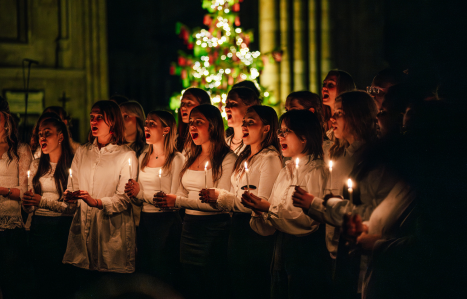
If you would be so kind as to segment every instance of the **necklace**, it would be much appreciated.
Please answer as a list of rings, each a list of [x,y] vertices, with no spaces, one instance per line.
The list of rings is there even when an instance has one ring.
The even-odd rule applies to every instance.
[[[207,160],[209,159],[205,159],[201,160],[202,155],[201,154],[198,158],[198,164],[197,169],[199,170],[201,162],[201,161],[205,162],[203,161]]]

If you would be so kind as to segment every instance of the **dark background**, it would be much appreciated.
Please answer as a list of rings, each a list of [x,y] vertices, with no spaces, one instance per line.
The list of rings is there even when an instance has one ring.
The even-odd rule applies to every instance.
[[[464,77],[462,59],[465,54],[465,37],[466,19],[461,1],[407,0],[329,0],[331,25],[331,47],[332,67],[345,70],[352,74],[359,88],[370,85],[373,77],[379,70],[390,67],[422,73],[429,77],[446,82]],[[109,90],[111,95],[118,93],[139,101],[147,111],[157,108],[165,108],[172,93],[182,89],[179,76],[169,76],[170,63],[176,60],[179,49],[187,51],[182,41],[175,33],[175,25],[178,20],[191,28],[202,27],[203,18],[206,11],[201,8],[201,1],[186,0],[155,1],[151,0],[107,0],[108,18]],[[255,39],[250,48],[258,50],[258,0],[245,0],[241,5],[240,15],[242,29],[254,29]]]

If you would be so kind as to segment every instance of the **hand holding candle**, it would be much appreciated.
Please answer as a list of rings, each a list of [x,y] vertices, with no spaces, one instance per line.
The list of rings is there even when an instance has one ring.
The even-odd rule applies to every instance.
[[[244,164],[246,176],[247,184],[247,192],[250,192],[250,187],[249,189],[250,184],[249,177],[249,171],[247,162],[245,160]]]

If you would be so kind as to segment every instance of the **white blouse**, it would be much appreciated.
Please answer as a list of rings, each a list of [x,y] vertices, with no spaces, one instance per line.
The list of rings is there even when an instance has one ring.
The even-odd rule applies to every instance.
[[[175,194],[177,191],[180,184],[180,179],[179,175],[185,161],[185,157],[181,153],[176,152],[169,171],[162,171],[161,179],[159,176],[159,171],[161,167],[152,168],[147,166],[142,171],[141,168],[142,162],[149,150],[147,147],[140,156],[139,159],[139,169],[138,182],[140,186],[140,190],[135,199],[135,204],[139,205],[143,204],[142,211],[148,213],[166,212],[169,210],[160,209],[154,206],[153,201],[154,194],[162,190],[167,194]]]
[[[125,185],[130,178],[129,159],[132,165],[138,165],[135,153],[129,147],[110,144],[100,149],[97,147],[97,138],[93,144],[87,144],[78,148],[72,163],[73,178],[68,180],[68,190],[87,190],[92,198],[102,200],[103,210],[89,206],[80,199],[76,205],[68,204],[64,202],[46,202],[41,200],[39,207],[47,208],[62,213],[76,210],[70,230],[67,249],[62,262],[82,268],[107,272],[132,273],[135,269],[135,226],[132,215],[131,201],[124,192]],[[137,167],[132,167],[131,177],[136,179]]]
[[[298,176],[295,175],[295,163],[291,161],[287,161],[285,166],[280,172],[275,182],[269,201],[270,205],[268,213],[264,213],[260,216],[254,214],[250,221],[251,228],[259,234],[264,236],[271,235],[277,230],[296,236],[303,236],[311,234],[318,229],[319,223],[313,220],[305,214],[301,208],[293,206],[292,196],[298,181],[298,185],[310,193],[320,196],[324,195],[324,190],[327,178],[327,174],[322,160],[316,160],[308,161],[312,156],[306,156],[300,159],[299,164]]]
[[[59,194],[57,191],[54,177],[53,177],[56,169],[57,163],[50,162],[51,170],[43,175],[39,178],[39,182],[41,185],[41,189],[42,193],[41,197],[41,201],[47,202],[51,201],[56,203],[60,198]],[[49,216],[53,217],[62,216],[72,216],[74,213],[63,213],[52,211],[49,209],[33,207],[29,209],[24,209],[28,212],[34,212],[35,215],[42,216]],[[32,161],[30,168],[30,177],[28,181],[28,189],[33,189],[33,179],[37,172],[39,164],[39,158]]]
[[[198,171],[187,169],[182,178],[180,186],[176,194],[177,195],[175,205],[176,208],[186,208],[186,214],[193,215],[213,215],[226,212],[221,212],[209,204],[202,203],[199,198],[199,194],[200,190],[205,188],[205,170]],[[208,169],[206,178],[207,188],[215,188],[227,190],[230,190],[230,178],[233,172],[235,162],[237,157],[233,152],[229,152],[225,157],[222,163],[222,174],[219,180],[214,185],[212,177],[212,169]]]
[[[29,145],[21,143],[18,147],[17,153],[19,158],[13,157],[13,160],[9,164],[7,151],[2,155],[0,161],[0,186],[6,188],[15,188],[20,190],[20,195],[21,199],[27,190],[27,172],[32,160],[32,156]],[[23,227],[23,223],[21,213],[21,202],[0,195],[0,230],[19,228]]]
[[[279,153],[272,145],[255,155],[248,165],[249,173],[249,184],[255,187],[254,189],[250,189],[250,192],[259,197],[268,200],[277,177],[282,168],[282,164]],[[219,197],[217,202],[218,208],[224,211],[242,212],[250,214],[252,211],[241,204],[241,196],[246,190],[247,180],[244,168],[242,165],[240,173],[233,172],[231,178],[231,184],[230,191],[220,189]]]

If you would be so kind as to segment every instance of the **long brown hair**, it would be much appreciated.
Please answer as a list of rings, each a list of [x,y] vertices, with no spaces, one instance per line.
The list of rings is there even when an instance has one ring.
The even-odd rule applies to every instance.
[[[57,134],[63,134],[63,139],[60,145],[61,147],[61,155],[57,163],[55,171],[53,176],[57,192],[60,198],[67,186],[68,174],[68,170],[71,166],[73,155],[69,140],[68,129],[64,122],[57,117],[54,117],[55,113],[48,113],[52,117],[43,118],[37,126],[50,124],[57,130]],[[49,154],[41,154],[37,171],[32,181],[34,190],[36,194],[42,194],[42,188],[39,180],[44,175],[51,170],[50,159]]]
[[[145,116],[144,111],[140,103],[133,101],[128,101],[120,104],[120,109],[124,109],[130,114],[136,117],[136,123],[137,129],[136,138],[134,142],[129,146],[136,152],[136,156],[139,157],[143,151],[146,145],[144,130],[144,124]]]
[[[164,111],[152,111],[148,113],[148,117],[153,114],[159,118],[163,128],[170,127],[169,133],[165,135],[164,142],[164,151],[166,158],[166,160],[162,168],[165,171],[170,170],[173,161],[177,152],[176,145],[176,136],[177,138],[176,129],[176,124],[174,116],[170,112]],[[141,166],[142,172],[149,162],[150,157],[153,152],[153,145],[149,145],[149,149],[143,159]]]
[[[257,154],[261,152],[268,147],[273,146],[278,153],[282,161],[282,158],[279,140],[277,136],[277,131],[279,127],[278,118],[276,111],[272,108],[268,106],[255,105],[248,108],[247,112],[254,112],[258,115],[262,122],[264,126],[269,125],[270,129],[264,138],[261,143],[261,150],[249,159],[250,162]],[[234,166],[236,173],[243,169],[243,162],[248,159],[251,153],[251,148],[248,144],[237,159]]]
[[[10,113],[9,106],[8,102],[1,97],[0,98],[0,111],[3,115],[5,120],[4,128],[7,142],[8,146],[7,157],[8,155],[8,160],[7,164],[10,164],[14,158],[19,159],[18,152],[17,154],[18,147],[18,143],[17,126],[15,121]]]
[[[354,81],[352,77],[348,72],[341,70],[330,70],[327,75],[326,78],[333,75],[336,76],[336,80],[337,80],[336,84],[337,88],[337,96],[344,92],[351,91],[356,89],[356,86]],[[332,115],[331,114],[331,108],[328,106],[323,104],[323,108],[324,124],[329,121]]]
[[[252,89],[248,87],[240,85],[234,85],[234,86],[229,92],[227,96],[227,98],[229,98],[231,94],[236,94],[241,101],[242,101],[244,105],[248,106],[255,105],[261,105],[261,101],[260,99],[257,90],[256,92]],[[228,127],[225,133],[226,137],[231,137],[234,133],[234,131],[232,127]],[[243,138],[238,147],[238,148],[242,148],[243,144]]]
[[[125,144],[125,140],[124,133],[125,128],[121,111],[119,107],[115,102],[107,100],[102,100],[104,101],[99,101],[94,104],[91,109],[96,107],[100,109],[101,114],[103,115],[105,123],[110,126],[110,131],[112,135],[110,143],[118,145],[122,145]],[[88,135],[88,139],[89,143],[93,143],[95,138],[92,134],[91,129]]]
[[[316,115],[321,124],[323,124],[324,117],[323,116],[323,102],[319,95],[315,93],[308,91],[296,91],[291,93],[287,96],[287,97],[286,101],[290,100],[291,101],[295,99],[297,100],[300,105],[304,107],[305,110],[310,110],[308,109],[313,108]]]
[[[194,112],[198,112],[204,115],[209,123],[209,132],[211,144],[211,150],[209,159],[212,167],[212,173],[213,183],[216,183],[222,175],[222,163],[225,157],[230,151],[230,149],[225,142],[224,133],[223,120],[220,112],[218,108],[211,105],[201,105],[192,109],[191,114]],[[185,147],[187,155],[187,159],[180,174],[180,181],[187,169],[194,163],[201,153],[202,147],[195,144],[191,138],[186,141]]]
[[[208,93],[204,90],[199,88],[193,87],[189,87],[184,91],[183,95],[191,95],[195,97],[200,105],[211,105],[211,99]],[[178,126],[177,131],[178,133],[177,146],[176,146],[179,151],[183,151],[186,141],[188,138],[188,125],[182,122],[181,114],[179,111],[178,116]]]
[[[336,102],[341,102],[344,115],[345,125],[354,136],[357,139],[366,142],[372,142],[376,137],[376,124],[375,120],[377,111],[375,102],[369,94],[363,91],[350,91],[341,94],[336,98]],[[336,158],[342,156],[345,150],[350,144],[342,138],[336,139],[330,150],[330,158]]]

